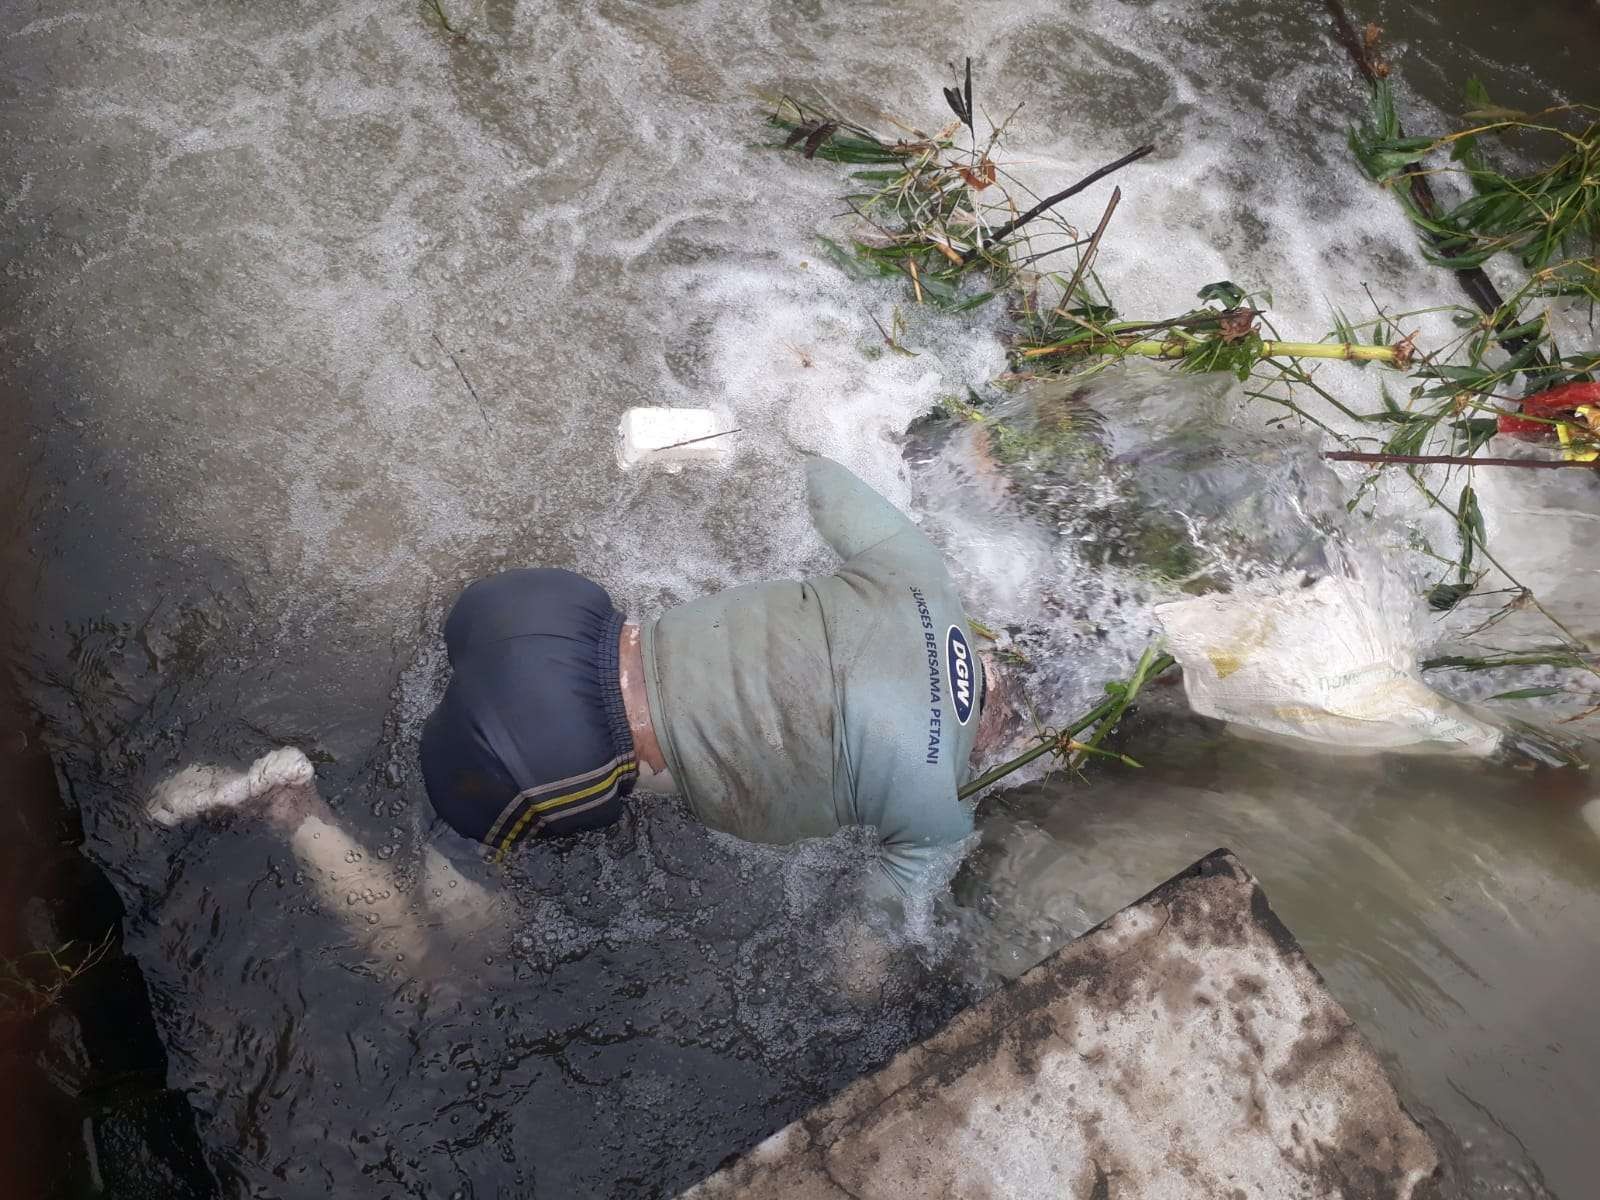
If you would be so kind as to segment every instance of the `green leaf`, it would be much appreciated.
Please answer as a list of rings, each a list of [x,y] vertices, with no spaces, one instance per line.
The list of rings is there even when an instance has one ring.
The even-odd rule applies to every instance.
[[[1456,434],[1456,443],[1455,453],[1461,455],[1471,455],[1493,437],[1498,432],[1498,424],[1496,418],[1472,418],[1452,422],[1452,428]]]
[[[943,276],[924,272],[919,278],[924,294],[942,306],[955,304],[958,300],[958,292],[955,284]],[[909,283],[909,274],[906,279]]]
[[[1225,280],[1207,284],[1198,291],[1198,298],[1204,301],[1216,300],[1229,308],[1237,307],[1245,300],[1246,292],[1231,281]]]
[[[951,307],[949,311],[957,313],[965,312],[983,305],[1000,294],[998,290],[989,290],[965,299]]]
[[[1423,367],[1418,369],[1417,374],[1427,378],[1437,378],[1467,385],[1482,385],[1493,380],[1495,373],[1471,366],[1443,364]]]
[[[1422,670],[1447,669],[1473,671],[1494,670],[1515,666],[1554,666],[1572,670],[1589,670],[1589,665],[1583,656],[1563,647],[1533,648],[1525,653],[1498,652],[1487,656],[1468,656],[1446,655],[1424,660]]]
[[[1503,364],[1499,373],[1509,375],[1521,370],[1538,359],[1540,352],[1540,345],[1536,342],[1530,342]]]
[[[1487,700],[1520,700],[1547,697],[1562,694],[1567,690],[1560,686],[1536,686],[1504,692],[1488,697]]]
[[[1430,607],[1438,611],[1449,611],[1473,591],[1475,584],[1467,582],[1441,583],[1433,587],[1429,592],[1427,598]]]
[[[1425,151],[1434,145],[1437,139],[1427,136],[1413,136],[1388,139],[1374,146],[1375,150],[1386,153],[1412,155]]]
[[[1463,488],[1460,505],[1461,509],[1466,515],[1470,528],[1481,546],[1486,543],[1486,536],[1485,525],[1476,497],[1474,489],[1470,485]]]
[[[1425,260],[1434,265],[1454,270],[1462,270],[1480,266],[1496,253],[1492,248],[1461,255],[1447,255],[1436,253],[1424,247],[1422,253]]]
[[[1469,578],[1475,547],[1481,547],[1486,544],[1483,518],[1477,502],[1474,489],[1469,485],[1462,488],[1457,509],[1457,524],[1462,546],[1461,556],[1458,566],[1458,577],[1464,582]]]
[[[1405,414],[1403,420],[1390,414],[1388,419],[1399,426],[1383,447],[1384,453],[1405,455],[1420,453],[1424,442],[1434,423],[1418,414]]]
[[[859,258],[835,241],[824,236],[820,236],[816,239],[822,248],[823,256],[854,280],[868,277],[875,272],[868,270]]]
[[[1065,310],[1070,314],[1078,317],[1091,324],[1098,325],[1115,321],[1118,315],[1115,309],[1108,305],[1099,305],[1089,304],[1075,307]]]
[[[1534,338],[1542,338],[1544,334],[1544,319],[1542,315],[1533,320],[1507,328],[1499,332],[1498,336],[1503,339]]]
[[[1367,162],[1376,175],[1384,177],[1406,170],[1416,164],[1417,156],[1415,152],[1395,150],[1376,150],[1368,155]]]

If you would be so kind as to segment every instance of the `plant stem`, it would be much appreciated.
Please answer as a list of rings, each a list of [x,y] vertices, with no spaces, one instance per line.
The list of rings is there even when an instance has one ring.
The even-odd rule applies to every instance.
[[[1162,674],[1176,664],[1177,660],[1150,647],[1145,650],[1128,682],[1117,694],[1110,696],[1074,722],[1057,733],[1045,735],[1037,744],[1016,757],[985,772],[959,789],[958,798],[966,799],[1048,753],[1065,753],[1074,735],[1099,722],[1101,726],[1086,747],[1094,750],[1116,724],[1146,682]]]
[[[1116,702],[1110,713],[1101,721],[1084,747],[1090,750],[1096,749],[1115,727],[1126,710],[1132,703],[1145,683],[1152,677],[1152,673],[1158,662],[1164,662],[1162,670],[1176,662],[1171,656],[1159,654],[1155,646],[1151,644],[1142,654],[1128,682],[1113,698]]]
[[[1402,351],[1394,346],[1377,346],[1356,344],[1324,343],[1303,343],[1267,341],[1263,343],[1263,357],[1297,357],[1397,363],[1402,359]]]
[[[1049,736],[1022,754],[984,773],[960,788],[958,792],[958,798],[966,799],[1045,754],[1060,749],[1068,735],[1064,732],[1060,735]]]
[[[441,0],[428,0],[431,9],[445,31],[454,34],[458,32],[451,23],[442,6]]]
[[[1069,304],[1086,271],[1096,254],[1102,237],[1121,199],[1120,187],[1114,187],[1111,197],[1097,226],[1090,238],[1086,249],[1080,259],[1074,272],[1062,294],[1062,306]]]
[[[1153,152],[1155,147],[1151,145],[1144,145],[1091,173],[1070,186],[1044,199],[1020,216],[994,230],[980,246],[968,251],[963,257],[963,262],[970,262],[981,250],[982,244],[993,246],[1055,205],[1077,194],[1106,176]]]
[[[1069,353],[1108,355],[1116,354],[1165,359],[1180,359],[1209,344],[1209,340],[1184,341],[1170,340],[1144,340],[1129,342],[1085,339],[1081,341],[1024,349],[1023,357],[1030,358]],[[1399,347],[1365,345],[1353,343],[1309,343],[1262,341],[1262,358],[1285,357],[1369,361],[1399,364],[1404,354]]]
[[[1374,453],[1337,451],[1324,453],[1322,457],[1328,460],[1370,463],[1379,465],[1396,464],[1423,464],[1502,467],[1536,469],[1584,468],[1592,470],[1600,470],[1596,462],[1562,460],[1494,458],[1463,456]]]

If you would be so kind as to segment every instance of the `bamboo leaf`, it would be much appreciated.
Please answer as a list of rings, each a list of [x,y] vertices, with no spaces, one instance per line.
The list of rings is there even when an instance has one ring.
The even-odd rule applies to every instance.
[[[964,104],[966,116],[966,122],[974,134],[976,129],[972,129],[973,121],[973,95],[971,57],[966,57],[965,64]]]
[[[1498,422],[1494,417],[1465,419],[1452,422],[1452,428],[1456,434],[1454,453],[1469,456],[1489,441],[1498,432]]]
[[[1548,697],[1563,694],[1566,689],[1560,686],[1535,686],[1505,692],[1487,697],[1489,701],[1502,700],[1521,700]]]
[[[978,307],[990,301],[1000,294],[998,290],[991,289],[967,298],[952,307],[950,311],[957,313],[969,311]]]
[[[1489,105],[1468,110],[1462,115],[1469,120],[1476,122],[1510,122],[1527,120],[1532,115],[1522,110],[1499,106]]]
[[[1469,485],[1463,489],[1461,503],[1462,508],[1466,515],[1471,531],[1481,545],[1486,542],[1486,536],[1484,520],[1476,498],[1475,490]]]
[[[1457,507],[1457,526],[1462,548],[1458,568],[1458,578],[1464,582],[1468,580],[1476,548],[1486,545],[1483,519],[1476,499],[1475,490],[1469,485],[1462,488]]]
[[[1493,379],[1493,373],[1477,367],[1461,365],[1441,364],[1420,368],[1416,373],[1424,377],[1443,379],[1462,384],[1481,384]]]
[[[1203,301],[1218,300],[1226,308],[1235,308],[1241,306],[1246,297],[1244,290],[1230,280],[1223,280],[1204,285],[1197,293],[1199,299]]]
[[[1582,656],[1567,648],[1557,647],[1535,648],[1525,652],[1502,652],[1481,656],[1444,655],[1426,660],[1421,664],[1424,670],[1443,669],[1473,671],[1498,670],[1508,667],[1527,666],[1552,666],[1576,670],[1590,670],[1590,665]]]

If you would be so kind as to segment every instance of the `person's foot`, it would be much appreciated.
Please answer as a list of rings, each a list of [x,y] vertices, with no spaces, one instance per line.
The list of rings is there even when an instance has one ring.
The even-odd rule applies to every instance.
[[[314,782],[314,767],[301,751],[292,747],[284,747],[259,758],[243,773],[200,764],[186,768],[156,786],[147,810],[153,820],[168,827],[218,812],[236,810],[250,802],[287,789],[305,789]]]

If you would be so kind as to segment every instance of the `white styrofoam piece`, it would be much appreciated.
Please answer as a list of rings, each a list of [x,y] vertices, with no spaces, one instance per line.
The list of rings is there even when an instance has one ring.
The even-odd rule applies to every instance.
[[[717,460],[726,455],[731,446],[730,431],[715,411],[699,408],[634,407],[625,411],[619,424],[618,460],[623,469],[629,469],[646,460],[667,465],[671,469],[678,469],[686,462]]]

